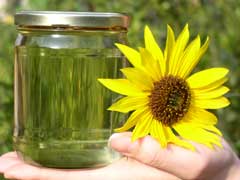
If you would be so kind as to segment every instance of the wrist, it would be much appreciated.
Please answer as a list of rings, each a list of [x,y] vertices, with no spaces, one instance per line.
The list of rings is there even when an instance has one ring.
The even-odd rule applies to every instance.
[[[228,165],[228,168],[227,168],[220,170],[219,171],[219,172],[214,175],[216,176],[212,176],[212,179],[215,180],[240,180],[240,160],[235,156],[234,156],[231,164]]]
[[[240,161],[238,158],[228,172],[226,178],[226,180],[239,180],[240,178]]]

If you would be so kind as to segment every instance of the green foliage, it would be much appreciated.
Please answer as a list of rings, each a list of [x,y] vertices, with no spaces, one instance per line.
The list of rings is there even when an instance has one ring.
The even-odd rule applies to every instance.
[[[13,26],[2,24],[0,24],[1,43],[0,44],[0,154],[4,152],[6,152],[12,149],[11,143],[13,112],[13,75],[12,77],[13,71],[13,57],[14,53],[13,48],[13,43],[15,39],[15,29]]]
[[[143,31],[145,24],[148,24],[157,38],[161,47],[164,47],[166,34],[166,24],[170,24],[178,34],[185,24],[189,23],[191,33],[193,39],[199,32],[203,42],[208,34],[211,39],[211,44],[207,53],[203,58],[198,69],[215,66],[223,66],[229,68],[231,72],[229,78],[229,84],[231,91],[228,95],[232,103],[230,107],[218,111],[218,116],[220,120],[219,126],[223,130],[225,135],[233,144],[240,154],[240,132],[238,128],[240,125],[239,117],[240,113],[239,109],[240,105],[240,92],[239,88],[240,80],[240,63],[239,59],[240,55],[240,38],[237,26],[240,24],[240,1],[236,0],[220,0],[216,1],[212,0],[181,0],[148,0],[147,2],[144,0],[133,1],[125,0],[118,1],[114,0],[105,1],[99,0],[40,0],[30,0],[26,7],[22,7],[17,3],[12,3],[13,7],[9,12],[14,12],[14,9],[43,10],[99,11],[118,12],[123,12],[128,13],[131,17],[131,23],[129,31],[129,45],[136,47],[143,45]],[[11,131],[13,116],[13,98],[12,94],[13,70],[13,46],[16,33],[13,25],[8,25],[0,24],[0,32],[1,36],[0,45],[0,139],[0,154],[11,149],[10,141],[11,137]]]

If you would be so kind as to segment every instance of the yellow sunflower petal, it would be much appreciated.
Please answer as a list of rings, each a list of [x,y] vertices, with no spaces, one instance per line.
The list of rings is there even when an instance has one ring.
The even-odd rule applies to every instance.
[[[121,71],[127,78],[127,79],[133,83],[141,89],[144,90],[151,90],[153,87],[153,82],[150,76],[146,73],[139,69],[133,68],[129,67],[131,68],[127,68],[121,69]]]
[[[118,48],[127,58],[130,63],[135,67],[141,67],[141,58],[139,52],[125,45],[116,43],[115,44]]]
[[[145,114],[146,114],[146,110],[147,112],[146,108],[141,108],[133,112],[127,120],[122,127],[114,129],[115,132],[121,132],[129,130],[131,128],[136,125],[139,120],[140,122],[141,117]]]
[[[198,89],[194,89],[193,92],[195,100],[196,99],[208,99],[217,98],[222,96],[228,92],[229,92],[230,89],[228,87],[224,86],[221,86],[217,88],[209,91],[203,91]]]
[[[220,136],[222,136],[222,133],[214,126],[217,122],[217,117],[213,114],[203,109],[195,107],[191,107],[189,110],[189,111],[180,122],[181,124],[185,124],[187,127],[187,125],[191,126],[200,127],[200,128],[208,130],[213,132],[219,135]]]
[[[177,131],[180,136],[188,140],[196,141],[197,142],[205,145],[212,149],[213,149],[213,145],[211,144],[217,144],[215,145],[221,146],[220,139],[218,136],[212,133],[205,130],[192,125],[188,123],[176,123],[173,128]]]
[[[108,108],[108,110],[122,112],[122,113],[126,113],[130,111],[132,111],[147,105],[149,103],[148,101],[148,97],[146,96],[147,97],[141,96],[127,96],[129,97],[125,97],[119,100],[113,104]]]
[[[182,70],[181,75],[181,77],[185,79],[185,78],[189,76],[189,75],[198,63],[199,62],[201,58],[204,54],[208,48],[209,44],[209,38],[208,36],[205,42],[202,47],[201,47],[199,51],[194,58],[190,61],[188,62],[192,62],[187,64],[186,63],[184,70]]]
[[[144,95],[144,93],[142,91],[129,81],[125,79],[98,79],[99,82],[109,89],[120,94],[125,95],[131,96]]]
[[[206,86],[209,86],[210,84],[215,82],[221,79],[227,75],[229,71],[228,69],[224,68],[212,68],[210,69],[204,70],[196,73],[192,75],[186,80],[190,87],[191,88],[202,88]]]
[[[226,81],[227,83],[228,78],[226,77],[224,77],[216,81],[211,83],[207,86],[199,88],[192,89],[192,91],[195,91],[196,90],[200,92],[208,92],[218,88],[224,84]]]
[[[203,109],[197,107],[191,106],[190,107],[187,113],[180,122],[193,123],[205,125],[213,125],[217,124],[218,119],[217,118],[214,114]]]
[[[195,151],[195,147],[190,143],[186,141],[180,139],[173,133],[171,128],[164,126],[164,132],[169,143],[173,143],[177,145],[190,150]]]
[[[142,60],[142,64],[148,74],[151,75],[152,79],[155,81],[159,81],[159,79],[161,78],[161,74],[160,70],[161,72],[157,59],[156,61],[148,51],[147,49],[143,48],[139,48]]]
[[[201,43],[200,36],[197,36],[187,47],[182,56],[181,59],[178,64],[179,68],[177,75],[180,77],[184,77],[185,72],[186,72],[190,65],[196,63],[194,62],[198,60],[198,55],[200,48]]]
[[[231,104],[230,103],[229,100],[225,97],[218,97],[220,98],[208,99],[195,99],[194,101],[194,105],[197,107],[205,109],[217,109],[226,107]]]
[[[168,24],[167,27],[167,33],[166,46],[164,52],[164,56],[165,62],[168,62],[170,58],[172,51],[173,48],[175,44],[175,37],[174,33],[172,29]]]
[[[214,125],[208,125],[200,123],[197,123],[192,121],[190,122],[181,122],[182,125],[193,127],[200,128],[214,133],[218,135],[218,136],[222,136],[222,135],[221,131],[217,129]]]
[[[179,61],[180,58],[182,53],[184,50],[187,44],[189,39],[189,36],[188,23],[184,28],[183,30],[178,37],[174,46],[172,50],[172,52],[169,60],[168,69],[169,70],[168,74],[172,75],[176,75],[177,73]]]
[[[151,130],[150,132],[151,136],[155,138],[161,145],[163,148],[167,146],[167,140],[165,136],[162,123],[159,121],[154,119],[151,126]]]
[[[162,76],[165,72],[165,63],[162,51],[158,45],[151,31],[148,26],[146,26],[144,32],[145,47],[152,55],[155,59],[159,61],[159,64],[161,71]]]
[[[214,126],[201,126],[201,128],[202,128],[215,133],[216,134],[220,136],[222,136],[222,135],[221,131]]]
[[[153,117],[150,111],[147,112],[143,115],[142,115],[140,119],[137,123],[133,131],[131,140],[134,141],[138,139],[146,136],[150,133],[151,129],[151,125],[153,120]]]

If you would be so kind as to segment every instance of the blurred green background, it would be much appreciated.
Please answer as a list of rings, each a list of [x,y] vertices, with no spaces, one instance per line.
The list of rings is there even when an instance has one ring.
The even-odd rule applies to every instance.
[[[228,85],[232,89],[228,96],[232,103],[230,107],[217,111],[220,122],[219,127],[224,133],[225,138],[229,141],[236,151],[240,154],[240,123],[239,119],[240,113],[240,92],[239,88],[240,80],[240,36],[238,27],[240,23],[240,0],[188,0],[140,0],[136,1],[124,0],[110,0],[106,1],[102,0],[0,0],[0,94],[0,154],[12,150],[12,139],[11,141],[13,118],[13,70],[14,48],[14,42],[17,34],[13,22],[13,16],[15,12],[22,10],[54,10],[77,11],[95,11],[118,12],[123,12],[128,13],[131,17],[131,23],[128,34],[129,40],[129,44],[134,47],[143,46],[143,30],[146,23],[150,26],[160,45],[163,47],[166,35],[166,24],[170,24],[178,34],[187,21],[190,27],[192,38],[199,33],[203,40],[208,34],[211,39],[211,43],[206,55],[203,57],[197,70],[217,66],[228,67],[231,71]]]

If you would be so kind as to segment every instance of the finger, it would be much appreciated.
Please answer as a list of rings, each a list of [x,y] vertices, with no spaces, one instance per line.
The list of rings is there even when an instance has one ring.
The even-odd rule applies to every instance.
[[[132,133],[130,132],[124,132],[122,133],[114,133],[109,139],[109,146],[110,146],[114,149],[122,153],[128,151],[129,144],[131,144],[131,137]]]
[[[153,168],[134,160],[124,158],[122,159],[102,168],[94,169],[69,170],[61,170],[57,169],[41,168],[25,164],[21,164],[14,166],[7,170],[5,174],[5,178],[24,180],[63,180],[67,179],[76,180],[81,179],[94,180],[98,179],[99,180],[116,180],[135,179],[133,180],[147,179],[156,180],[161,179],[176,180],[180,180],[180,179],[168,173],[160,171],[154,168]]]
[[[23,162],[22,163],[16,164],[12,166],[5,170],[4,175],[5,178],[9,179],[28,180],[51,180],[58,179],[58,180],[65,179],[69,179],[64,177],[68,176],[67,175],[67,171],[60,171],[55,169],[51,169],[33,166],[27,164]]]
[[[147,165],[139,162],[134,159],[124,157],[119,161],[118,161],[108,166],[103,169],[99,169],[99,173],[100,173],[103,180],[123,180],[127,179],[132,180],[130,179],[139,180],[150,180],[148,179],[155,180],[163,179],[166,180],[180,180],[179,178],[166,172],[162,171]],[[92,179],[98,179],[96,175],[96,177]],[[108,174],[107,176],[105,175]]]
[[[112,148],[127,156],[131,157],[139,161],[144,163],[175,175],[181,178],[186,179],[198,177],[203,171],[206,171],[207,166],[215,163],[215,167],[220,167],[222,163],[217,163],[222,157],[225,153],[225,149],[216,148],[214,151],[202,145],[195,143],[191,143],[196,147],[197,151],[195,152],[176,146],[170,143],[167,148],[162,149],[158,142],[149,136],[140,139],[134,142],[131,142],[131,134],[119,133],[112,136],[109,143]]]
[[[0,173],[4,173],[6,170],[6,169],[10,168],[10,167],[20,163],[22,163],[22,161],[17,157],[15,153],[10,153],[6,154],[0,157]]]
[[[1,155],[0,158],[7,157],[17,157],[17,153],[15,152],[8,152],[8,153]]]

